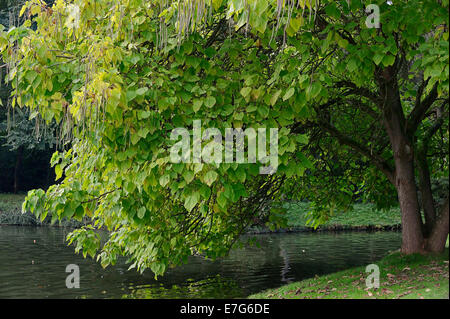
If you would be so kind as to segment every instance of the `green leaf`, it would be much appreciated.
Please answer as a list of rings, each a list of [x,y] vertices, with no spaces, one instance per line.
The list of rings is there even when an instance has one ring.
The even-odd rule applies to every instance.
[[[149,133],[149,129],[147,127],[143,127],[145,128],[141,128],[138,132],[138,135],[142,138],[146,138],[147,134]]]
[[[212,3],[215,10],[218,10],[222,4],[223,0],[212,0]]]
[[[263,118],[265,118],[269,115],[269,111],[270,111],[268,107],[264,105],[260,105],[257,109],[258,114]]]
[[[373,58],[374,63],[377,65],[379,65],[383,59],[384,58],[384,54],[380,53],[376,53]]]
[[[332,2],[325,7],[325,11],[327,15],[336,19],[339,19],[341,15],[339,10],[334,2]]]
[[[273,107],[276,103],[282,91],[281,89],[279,90],[273,94],[273,95],[270,100],[271,107],[272,105]]]
[[[205,99],[204,103],[206,107],[211,108],[216,104],[216,100],[213,96],[209,96]]]
[[[358,67],[357,60],[355,59],[350,59],[348,62],[347,66],[347,70],[350,72],[354,72]]]
[[[200,189],[199,192],[201,196],[205,199],[208,199],[210,197],[211,193],[211,188],[203,184]]]
[[[303,25],[303,18],[301,15],[295,18],[292,18],[290,21],[290,25],[295,33],[296,32],[300,29],[299,28]]]
[[[136,91],[128,90],[126,93],[126,98],[127,102],[129,102],[133,100],[135,97],[136,99],[137,94]]]
[[[188,170],[183,173],[183,176],[185,180],[188,184],[194,179],[194,173],[192,171]]]
[[[131,134],[130,138],[133,145],[136,145],[140,139],[141,138],[138,133],[135,133]]]
[[[203,103],[204,102],[200,99],[194,99],[193,102],[193,108],[194,112],[198,112],[200,109]]]
[[[394,56],[390,54],[386,55],[385,55],[382,61],[382,62],[385,67],[393,65],[395,61],[395,56]]]
[[[246,98],[248,97],[252,90],[252,88],[250,87],[243,87],[240,92],[243,97]]]
[[[218,174],[214,171],[209,171],[205,174],[204,179],[205,183],[209,186],[211,186],[216,180],[218,176]]]
[[[244,183],[246,179],[246,174],[244,170],[240,169],[239,168],[236,172],[237,177],[239,178],[240,182]]]
[[[291,96],[295,93],[295,89],[292,87],[290,88],[286,91],[286,92],[283,97],[283,101],[285,101],[291,97],[293,97]]]
[[[227,199],[225,195],[225,192],[220,192],[217,198],[217,202],[222,208],[226,208],[227,203]]]
[[[55,166],[55,172],[56,178],[55,176],[55,181],[61,178],[62,176],[63,170],[61,166],[61,164],[60,166],[59,164]]]
[[[68,205],[64,206],[64,210],[61,216],[61,219],[64,218],[70,219],[74,214],[75,212],[76,204],[73,202],[72,202]]]
[[[314,82],[311,84],[310,91],[310,97],[313,98],[317,97],[320,93],[322,89],[322,85],[318,82]]]
[[[164,175],[160,177],[159,182],[162,187],[164,187],[169,183],[170,179],[170,175],[168,174],[164,174]]]
[[[26,72],[25,77],[28,81],[29,83],[33,83],[33,82],[37,76],[38,75],[36,71],[32,70],[30,70]]]
[[[299,152],[296,155],[298,159],[299,159],[302,166],[311,169],[315,168],[314,167],[312,163],[303,153]]]
[[[138,118],[139,120],[148,118],[151,114],[151,112],[149,111],[139,111],[138,114]]]
[[[139,88],[136,92],[137,95],[144,95],[148,90],[148,88],[146,87],[143,87]]]
[[[142,207],[138,209],[137,214],[138,218],[141,219],[144,217],[146,212],[146,208],[144,207]]]
[[[196,205],[199,201],[200,197],[200,195],[198,191],[196,191],[185,199],[184,206],[188,212],[191,212],[192,210]]]

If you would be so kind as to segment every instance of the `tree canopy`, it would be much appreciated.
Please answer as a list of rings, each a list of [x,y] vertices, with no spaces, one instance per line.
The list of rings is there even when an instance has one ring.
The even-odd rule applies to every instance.
[[[276,226],[284,223],[279,201],[286,195],[312,201],[311,221],[320,223],[336,209],[348,207],[358,197],[387,206],[399,200],[404,224],[404,252],[415,252],[435,227],[436,220],[445,220],[445,208],[438,214],[432,198],[432,211],[426,207],[432,178],[448,177],[448,1],[371,1],[379,6],[379,28],[367,26],[366,1],[213,0],[147,1],[138,0],[56,1],[52,7],[39,0],[31,0],[20,11],[27,18],[23,25],[0,32],[0,49],[9,70],[8,80],[12,86],[12,104],[29,108],[47,122],[62,122],[72,142],[71,150],[54,154],[51,161],[60,182],[47,189],[30,191],[23,206],[44,219],[50,211],[53,219],[91,217],[93,223],[75,231],[68,237],[84,254],[97,255],[104,266],[113,263],[123,254],[141,271],[149,267],[158,276],[169,267],[181,263],[192,253],[214,258],[226,254],[249,224],[264,221]],[[170,161],[171,133],[175,128],[192,128],[195,119],[201,119],[202,128],[216,128],[223,133],[226,128],[278,128],[278,167],[274,175],[258,174],[262,163],[174,163]],[[429,233],[418,233],[418,243],[408,241],[421,225],[420,211],[431,217]],[[107,241],[102,243],[95,229],[109,229]],[[414,171],[423,187],[415,188]],[[418,192],[424,200],[419,205]]]

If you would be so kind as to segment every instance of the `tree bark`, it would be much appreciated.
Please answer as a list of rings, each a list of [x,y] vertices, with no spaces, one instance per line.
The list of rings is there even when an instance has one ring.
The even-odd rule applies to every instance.
[[[396,158],[396,185],[402,218],[402,244],[401,251],[406,254],[417,253],[423,253],[424,251],[423,243],[422,224],[420,216],[420,209],[417,196],[417,190],[414,178],[414,169],[412,161],[401,158]]]
[[[417,164],[419,176],[419,187],[421,195],[422,207],[424,214],[425,219],[424,232],[425,237],[429,236],[435,224],[436,214],[434,202],[432,194],[431,186],[431,182],[429,169],[424,154],[417,154]]]
[[[444,251],[446,240],[449,233],[449,196],[444,203],[440,212],[439,217],[436,221],[434,226],[429,237],[426,241],[426,250],[433,253],[440,253]]]

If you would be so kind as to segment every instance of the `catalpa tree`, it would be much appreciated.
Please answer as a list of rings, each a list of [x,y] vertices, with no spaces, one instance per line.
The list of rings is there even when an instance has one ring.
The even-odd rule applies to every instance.
[[[58,182],[47,190],[31,190],[22,206],[44,219],[50,211],[53,219],[91,217],[92,223],[69,234],[69,242],[76,243],[76,250],[97,257],[103,265],[114,263],[121,254],[127,256],[132,265],[142,271],[148,267],[158,276],[168,267],[184,262],[189,255],[198,254],[213,258],[224,255],[250,224],[264,221],[276,226],[285,224],[279,199],[285,194],[307,198],[313,203],[311,222],[321,222],[335,209],[348,207],[360,192],[368,199],[391,204],[395,192],[402,212],[402,252],[409,253],[442,250],[448,233],[448,196],[441,206],[433,197],[431,183],[436,178],[448,176],[448,1],[359,1],[217,0],[143,1],[89,0],[57,1],[51,7],[38,0],[32,0],[20,12],[27,17],[24,25],[0,32],[0,50],[8,67],[14,105],[30,108],[46,121],[57,120],[72,136],[70,150],[55,153],[52,159]],[[277,168],[270,174],[259,174],[268,161],[250,160],[253,149],[244,147],[244,161],[205,162],[190,160],[173,162],[170,155],[177,141],[172,138],[177,127],[192,133],[196,119],[201,121],[199,153],[225,141],[201,135],[209,127],[226,137],[226,130],[273,129],[277,131]],[[95,229],[108,229],[107,241],[102,242]],[[190,147],[183,155],[191,159],[200,154]],[[244,139],[251,146],[251,133]]]

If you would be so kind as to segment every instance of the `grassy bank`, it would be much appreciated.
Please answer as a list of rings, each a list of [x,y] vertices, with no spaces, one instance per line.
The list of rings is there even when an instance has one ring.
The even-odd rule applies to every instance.
[[[31,212],[27,212],[23,215],[21,211],[22,209],[22,204],[26,195],[24,194],[0,194],[0,225],[14,225],[33,226],[37,226],[50,225],[51,215],[49,214],[46,219],[42,222],[34,216]],[[57,223],[56,226],[71,227],[78,227],[84,224],[73,220],[68,221],[64,219],[61,223]]]
[[[365,271],[365,267],[358,267],[327,275],[308,279],[283,286],[279,288],[268,290],[251,296],[248,298],[303,299],[394,299],[400,298],[422,299],[449,298],[449,254],[448,247],[443,255],[426,256],[418,255],[403,256],[398,252],[389,255],[375,264],[379,266],[380,272],[380,287],[368,289],[365,282],[368,275]]]
[[[374,204],[355,204],[353,209],[345,212],[341,211],[337,211],[330,219],[318,227],[316,231],[337,230],[389,230],[400,229],[401,221],[401,217],[399,208],[394,208],[387,210],[377,210]],[[286,202],[284,205],[286,209],[287,227],[278,231],[310,231],[314,228],[307,225],[308,218],[307,214],[309,207],[309,203],[299,202]],[[257,227],[253,227],[250,232],[269,232],[268,228]]]
[[[370,204],[356,204],[352,210],[345,212],[337,212],[325,223],[318,228],[318,230],[384,229],[398,228],[401,222],[399,209],[396,208],[385,211],[376,210],[375,206]],[[25,194],[0,194],[0,224],[19,225],[46,225],[50,223],[50,217],[48,217],[42,222],[34,217],[30,212],[22,214],[21,209]],[[312,227],[306,226],[308,208],[310,204],[301,202],[286,202],[284,206],[288,209],[286,214],[288,227],[278,231],[305,231],[312,230]],[[270,229],[254,227],[249,230],[254,233],[269,232]],[[81,223],[74,221],[66,221],[61,223],[62,226],[77,226]]]
[[[397,225],[401,223],[400,208],[394,208],[387,210],[377,210],[374,204],[355,204],[352,210],[346,212],[338,211],[326,222],[319,227],[326,228],[336,228],[342,226],[349,226],[353,227],[366,226],[380,227]],[[300,227],[305,225],[307,220],[306,213],[309,207],[309,203],[299,202],[291,202],[285,204],[287,208],[288,225],[291,227]]]

